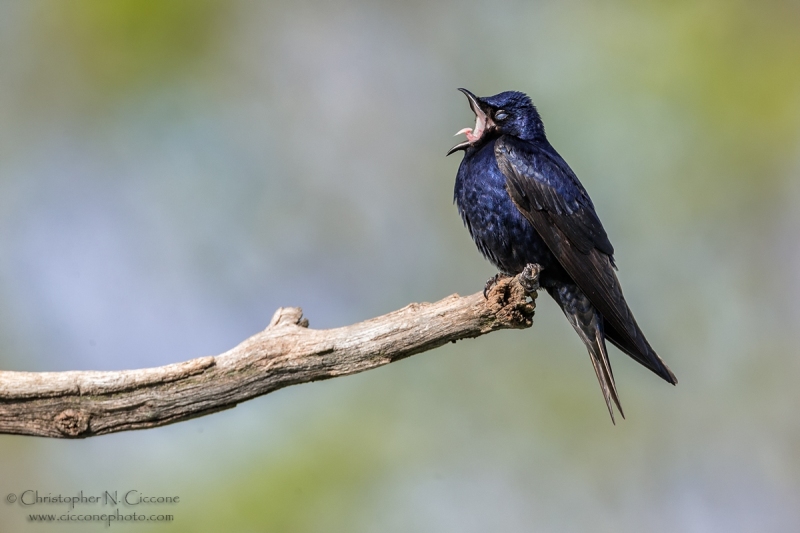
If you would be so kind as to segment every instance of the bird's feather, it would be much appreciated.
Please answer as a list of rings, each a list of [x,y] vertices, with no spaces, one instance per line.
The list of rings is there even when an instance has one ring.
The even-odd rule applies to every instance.
[[[576,285],[569,283],[551,285],[547,287],[548,292],[559,305],[573,327],[587,348],[606,404],[613,423],[615,423],[612,401],[624,419],[624,413],[618,395],[605,343],[603,318],[588,298]]]
[[[645,338],[626,303],[616,274],[613,259],[613,248],[586,192],[567,164],[546,141],[532,142],[505,135],[496,140],[494,148],[497,164],[507,180],[507,190],[517,208],[530,222],[567,273],[598,310],[605,322],[609,340],[637,361],[670,383],[677,383],[676,378],[654,351]]]

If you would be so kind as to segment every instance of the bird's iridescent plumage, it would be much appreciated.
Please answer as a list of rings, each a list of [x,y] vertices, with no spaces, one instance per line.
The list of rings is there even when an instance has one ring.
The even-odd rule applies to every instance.
[[[455,183],[455,201],[464,222],[480,251],[503,273],[513,275],[520,273],[529,262],[541,265],[540,284],[557,302],[587,348],[613,422],[614,417],[612,403],[622,412],[605,345],[606,338],[631,357],[670,383],[678,383],[674,376],[648,343],[626,303],[615,272],[612,246],[587,193],[574,173],[547,140],[541,118],[528,96],[519,92],[505,92],[491,97],[479,98],[462,88],[477,116],[475,129],[465,128],[469,140],[454,147],[451,151],[465,150]]]

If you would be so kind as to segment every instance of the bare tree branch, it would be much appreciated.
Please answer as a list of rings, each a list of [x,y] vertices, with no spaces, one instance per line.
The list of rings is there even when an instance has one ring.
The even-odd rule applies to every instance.
[[[152,428],[231,408],[239,403],[287,386],[356,373],[387,364],[462,339],[475,337],[500,329],[530,327],[535,305],[519,278],[501,278],[484,299],[482,292],[465,297],[453,295],[435,303],[412,304],[391,313],[346,327],[326,330],[310,329],[299,308],[279,308],[266,329],[221,355],[204,357],[156,368],[121,371],[18,372],[0,371],[0,433],[66,438],[82,438],[127,430]]]

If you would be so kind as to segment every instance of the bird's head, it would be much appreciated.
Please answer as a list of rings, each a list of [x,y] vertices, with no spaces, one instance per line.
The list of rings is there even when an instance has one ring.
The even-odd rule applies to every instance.
[[[511,135],[524,140],[532,140],[545,137],[543,124],[535,107],[528,96],[521,92],[511,91],[504,92],[488,97],[478,97],[466,89],[458,89],[466,95],[470,106],[476,117],[475,128],[463,128],[455,135],[466,134],[467,140],[454,146],[447,155],[482,144],[490,139],[504,135]]]

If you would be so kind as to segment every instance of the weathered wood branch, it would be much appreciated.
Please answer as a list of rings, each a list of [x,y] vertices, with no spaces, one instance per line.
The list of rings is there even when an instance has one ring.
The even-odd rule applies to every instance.
[[[534,304],[519,278],[501,278],[485,298],[481,292],[465,297],[453,295],[435,303],[412,304],[391,313],[346,327],[326,330],[310,329],[299,308],[279,308],[266,329],[221,355],[204,357],[156,368],[120,371],[17,372],[0,371],[0,433],[66,438],[81,438],[128,430],[157,427],[231,408],[239,403],[290,385],[352,374],[380,366],[462,339],[476,337],[499,329],[526,328],[532,324]]]

